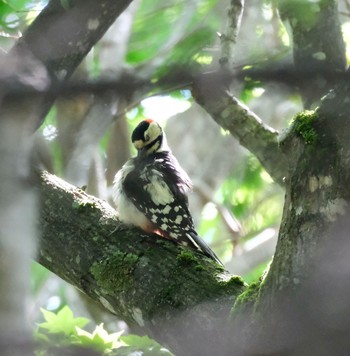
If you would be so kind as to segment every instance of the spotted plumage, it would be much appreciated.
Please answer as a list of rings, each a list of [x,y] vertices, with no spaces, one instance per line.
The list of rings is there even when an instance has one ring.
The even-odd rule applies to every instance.
[[[132,133],[132,141],[138,152],[137,157],[131,158],[116,175],[114,186],[114,200],[117,206],[121,220],[127,223],[135,225],[148,232],[155,232],[170,239],[174,239],[183,244],[199,250],[206,255],[221,263],[215,254],[203,240],[196,233],[188,205],[187,193],[191,188],[191,181],[169,149],[167,145],[165,136],[159,124],[152,120],[148,119],[141,122]]]

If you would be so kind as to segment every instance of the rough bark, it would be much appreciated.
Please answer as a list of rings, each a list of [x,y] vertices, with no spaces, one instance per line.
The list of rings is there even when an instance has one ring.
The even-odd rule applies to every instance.
[[[339,72],[345,70],[345,51],[337,11],[337,3],[332,0],[326,0],[318,3],[316,7],[309,2],[302,2],[294,9],[291,2],[280,1],[280,9],[282,15],[290,20],[293,29],[295,67],[297,71],[304,71],[308,68],[318,75],[310,81],[301,84],[301,93],[306,104],[320,100],[320,105],[315,112],[305,112],[297,116],[288,131],[281,140],[281,149],[285,155],[288,163],[289,178],[286,182],[286,195],[281,227],[275,255],[270,271],[264,284],[264,295],[270,294],[266,299],[269,303],[274,300],[274,295],[284,291],[297,289],[315,263],[315,256],[323,246],[325,241],[330,238],[329,230],[346,211],[350,193],[348,188],[349,174],[349,147],[347,134],[350,128],[347,118],[348,114],[349,88],[345,83],[339,83],[336,88],[321,100],[321,96],[335,83],[331,78],[324,78],[324,85],[320,85],[320,80],[326,72]],[[323,54],[322,59],[318,54]]]
[[[257,336],[252,347],[264,354],[282,353],[292,349],[295,354],[302,355],[322,353],[327,354],[336,350],[342,354],[348,347],[347,331],[348,327],[348,303],[350,290],[347,282],[349,274],[348,259],[350,249],[348,235],[349,230],[350,170],[350,148],[348,133],[350,129],[349,112],[350,88],[348,84],[342,83],[322,100],[321,106],[314,112],[299,113],[281,144],[284,152],[288,158],[290,177],[286,182],[286,198],[280,231],[274,259],[266,276],[261,284],[255,285],[240,298],[242,305],[236,307],[245,313],[244,325],[247,334]],[[249,319],[255,320],[255,325],[249,324]],[[272,339],[279,340],[275,342],[267,342]]]
[[[347,82],[341,83],[323,99],[319,108],[313,112],[304,112],[296,116],[288,131],[281,137],[274,133],[275,146],[279,159],[270,172],[272,177],[276,176],[275,170],[282,166],[277,163],[281,160],[286,165],[284,169],[286,195],[282,221],[275,254],[269,270],[262,282],[251,287],[239,297],[234,309],[235,318],[245,332],[237,331],[242,337],[241,347],[249,349],[252,335],[264,335],[257,341],[259,353],[265,347],[262,353],[276,352],[276,348],[279,343],[271,341],[275,332],[279,333],[280,322],[284,324],[283,347],[287,348],[289,328],[296,327],[291,321],[296,313],[294,309],[302,302],[302,298],[308,298],[305,294],[297,295],[298,291],[310,291],[310,278],[321,278],[319,268],[320,262],[319,255],[323,254],[327,241],[338,242],[338,236],[334,236],[335,228],[348,212],[350,193],[349,187],[350,146],[348,136],[350,129],[349,114],[350,88]],[[237,119],[241,114],[235,110],[237,101],[229,94],[223,94],[220,98],[216,97],[212,102],[211,97],[197,91],[195,94],[204,107],[223,128],[231,127],[233,136],[240,135],[241,127],[237,127]],[[254,146],[259,144],[260,136],[255,143],[252,135],[254,131],[254,126],[242,139],[251,138],[248,146],[255,153]],[[224,92],[223,88],[215,88],[211,85],[210,92]],[[245,120],[245,128],[249,127],[249,121]],[[348,271],[339,270],[341,276]],[[265,145],[269,140],[269,134],[265,139]],[[293,305],[290,309],[286,310],[286,305]],[[308,312],[313,308],[309,306]],[[196,86],[196,91],[201,87]],[[313,295],[318,295],[313,290]]]
[[[231,276],[220,266],[213,261],[198,253],[178,245],[156,235],[149,235],[120,223],[115,210],[106,203],[85,193],[54,176],[44,173],[40,177],[41,201],[41,235],[38,261],[53,272],[85,293],[131,325],[136,324],[144,328],[148,334],[178,354],[191,354],[212,355],[220,341],[225,341],[224,324],[235,299],[245,288],[244,283],[239,277]]]

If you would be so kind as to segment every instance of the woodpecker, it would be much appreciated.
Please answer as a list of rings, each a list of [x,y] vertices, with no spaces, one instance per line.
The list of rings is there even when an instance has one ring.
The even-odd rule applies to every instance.
[[[125,223],[134,225],[149,233],[153,232],[200,251],[205,255],[222,265],[221,261],[200,236],[196,232],[191,214],[189,210],[187,194],[192,187],[191,180],[181,167],[169,148],[163,130],[157,122],[151,119],[142,120],[132,133],[131,140],[137,151],[137,156],[128,160],[116,174],[113,187],[113,199],[118,209],[120,220]]]

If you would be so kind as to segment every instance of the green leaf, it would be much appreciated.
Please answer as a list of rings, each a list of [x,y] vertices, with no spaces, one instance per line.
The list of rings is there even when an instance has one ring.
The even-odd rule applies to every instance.
[[[41,308],[41,311],[46,321],[37,325],[39,327],[48,331],[48,333],[54,334],[58,334],[62,333],[68,336],[77,334],[76,327],[80,328],[85,326],[89,321],[88,319],[82,317],[74,318],[73,313],[69,307],[65,306],[56,314]]]
[[[4,28],[7,28],[7,23],[6,19],[8,15],[13,14],[15,14],[14,9],[4,1],[0,1],[0,26]]]
[[[160,48],[167,44],[173,35],[174,28],[181,20],[188,9],[188,2],[173,1],[159,2],[152,0],[143,0],[137,12],[129,45],[126,60],[129,64],[138,65],[156,56]],[[187,63],[192,56],[200,51],[215,39],[217,29],[220,25],[220,21],[213,10],[219,0],[206,0],[208,1],[198,3],[197,10],[193,12],[191,20],[187,23],[183,29],[184,36],[176,46],[177,50],[169,50],[169,59],[173,62]],[[203,17],[207,27],[203,29]]]
[[[14,10],[19,11],[23,10],[24,7],[28,4],[28,0],[7,0],[2,2],[6,3],[14,9]]]
[[[191,63],[192,59],[196,59],[206,46],[208,46],[214,42],[216,34],[212,30],[211,28],[206,26],[207,27],[202,27],[195,30],[184,38],[175,46],[173,52],[172,50],[170,61],[177,63]]]
[[[47,335],[46,335],[41,332],[40,331],[39,327],[38,327],[34,330],[33,337],[34,335],[34,340],[38,342],[45,343],[49,343],[49,339]]]
[[[78,327],[76,327],[77,334],[77,338],[81,344],[86,347],[92,348],[99,352],[104,352],[113,349],[118,348],[123,345],[119,340],[120,335],[124,332],[123,330],[116,333],[110,334],[104,329],[103,324],[98,325],[92,333],[90,333]]]

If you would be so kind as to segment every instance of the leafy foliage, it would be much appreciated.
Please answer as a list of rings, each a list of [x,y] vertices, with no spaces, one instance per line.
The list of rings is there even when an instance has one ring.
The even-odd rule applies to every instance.
[[[85,318],[74,318],[73,313],[67,305],[56,314],[52,312],[42,309],[41,310],[46,321],[47,322],[40,323],[39,327],[46,330],[52,334],[63,334],[66,336],[76,333],[75,327],[81,327],[85,326],[89,321]]]
[[[235,216],[243,221],[246,231],[258,231],[278,221],[280,214],[280,198],[274,190],[275,188],[271,179],[254,156],[250,156],[246,162],[244,162],[243,175],[240,180],[236,179],[229,179],[223,184],[222,193],[224,198],[224,202],[230,206]]]
[[[274,184],[272,180],[255,157],[251,155],[241,163],[241,167],[237,167],[230,177],[227,178],[219,189],[216,194],[216,200],[229,209],[242,225],[243,235],[241,239],[243,242],[255,236],[263,230],[269,227],[277,225],[281,217],[282,205],[283,203],[279,188]],[[222,238],[223,230],[225,228],[217,211],[215,209],[215,213],[204,213],[204,218],[200,224],[199,232],[208,241],[216,241]],[[222,248],[226,253],[230,252],[232,244],[230,240],[226,240]]]
[[[104,354],[125,356],[133,353],[143,355],[148,355],[161,356],[172,355],[169,351],[147,336],[142,337],[134,335],[121,336],[123,332],[109,333],[105,330],[103,324],[97,325],[93,331],[89,332],[82,328],[90,321],[86,318],[80,317],[75,318],[70,308],[66,306],[56,313],[41,309],[45,321],[38,324],[34,334],[35,339],[40,345],[37,351],[37,355],[42,356],[46,355],[48,350],[53,346],[58,347],[77,346],[92,349],[99,353]]]
[[[42,7],[46,1],[32,0],[0,0],[0,30],[2,35],[6,37],[11,36],[18,33],[18,31],[22,31],[32,19],[34,15],[34,18],[38,13],[38,9]]]
[[[159,54],[159,49],[165,49],[173,42],[171,51],[166,50],[168,61],[179,64],[182,63],[188,63],[194,54],[199,53],[215,39],[215,30],[219,22],[212,11],[214,6],[217,4],[217,0],[191,2],[196,5],[193,5],[189,2],[168,1],[159,3],[152,0],[143,0],[134,22],[132,34],[126,60],[129,64],[138,65],[151,59]],[[174,37],[174,28],[182,32],[182,36]],[[205,28],[203,25],[203,17],[207,18]],[[143,45],[147,42],[147,46]]]

